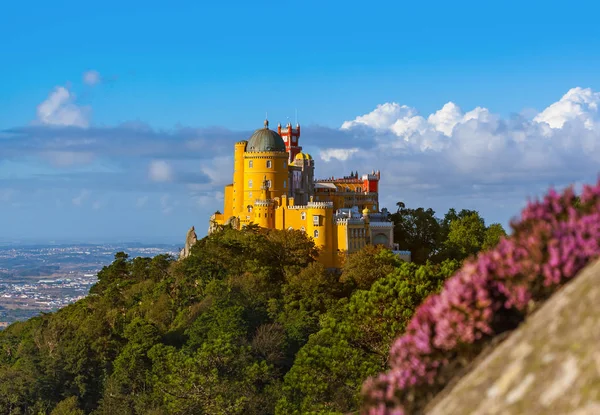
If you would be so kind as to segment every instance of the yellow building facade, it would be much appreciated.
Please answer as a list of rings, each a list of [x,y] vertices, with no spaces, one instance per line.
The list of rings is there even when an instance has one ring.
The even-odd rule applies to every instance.
[[[319,261],[329,268],[340,268],[348,254],[357,251],[367,244],[379,244],[391,249],[397,248],[393,242],[393,225],[386,210],[379,210],[378,193],[379,172],[359,176],[357,172],[340,179],[331,178],[320,180],[314,180],[314,161],[310,155],[301,152],[299,144],[300,126],[292,127],[290,123],[285,127],[278,125],[277,131],[270,130],[266,120],[263,128],[255,131],[248,141],[240,141],[234,145],[234,162],[233,183],[225,186],[223,212],[218,212],[210,217],[209,233],[226,223],[239,229],[252,223],[265,228],[301,230],[313,239],[320,252]],[[410,261],[410,252],[396,251],[401,258]]]

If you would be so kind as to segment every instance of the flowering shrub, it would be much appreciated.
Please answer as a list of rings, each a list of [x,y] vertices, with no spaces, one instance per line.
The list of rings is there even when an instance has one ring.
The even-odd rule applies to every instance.
[[[465,262],[464,266],[449,279],[440,293],[429,297],[419,306],[407,327],[404,335],[395,340],[390,350],[389,362],[390,370],[366,381],[363,387],[364,415],[401,415],[421,410],[426,401],[442,388],[456,370],[471,361],[493,335],[515,328],[525,317],[530,306],[544,300],[563,284],[574,276],[590,261],[600,256],[600,181],[594,186],[586,186],[579,199],[571,187],[560,194],[551,189],[542,201],[533,201],[523,210],[520,221],[511,223],[513,234],[507,238],[503,238],[495,248]]]

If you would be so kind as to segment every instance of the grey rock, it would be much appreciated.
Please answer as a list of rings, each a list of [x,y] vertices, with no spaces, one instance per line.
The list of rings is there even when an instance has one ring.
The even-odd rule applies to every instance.
[[[197,242],[197,236],[195,232],[195,228],[193,225],[188,231],[186,237],[186,239],[184,247],[180,252],[179,259],[183,259],[188,257],[190,254],[192,246]]]
[[[445,390],[432,402],[425,412],[432,415],[453,414],[493,415],[518,414],[568,414],[575,415],[600,414],[600,261],[587,267],[572,281],[554,295],[503,342],[449,390]]]

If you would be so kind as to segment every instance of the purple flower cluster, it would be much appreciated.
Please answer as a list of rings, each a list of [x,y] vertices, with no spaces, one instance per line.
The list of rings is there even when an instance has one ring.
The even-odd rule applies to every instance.
[[[420,405],[416,402],[443,387],[452,363],[472,359],[486,341],[501,331],[514,328],[525,316],[529,305],[543,301],[559,287],[574,276],[590,261],[600,256],[600,181],[594,186],[586,186],[579,200],[571,187],[560,194],[552,190],[540,201],[531,201],[522,213],[520,222],[512,222],[513,235],[502,239],[496,247],[466,262],[462,268],[448,280],[440,293],[429,297],[418,307],[403,336],[397,339],[391,347],[389,360],[390,370],[366,381],[363,387],[364,415],[404,415]]]

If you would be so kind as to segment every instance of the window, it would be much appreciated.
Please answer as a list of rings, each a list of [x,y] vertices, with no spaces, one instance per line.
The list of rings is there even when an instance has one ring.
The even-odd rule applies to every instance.
[[[248,165],[249,168],[253,168],[253,160],[249,160]]]
[[[248,187],[251,188],[253,187],[253,183],[252,180],[249,180],[248,183]]]
[[[318,238],[319,236],[319,232],[318,230],[314,230],[314,238]]]
[[[272,168],[272,162],[271,160],[267,160],[266,165],[267,168]]]
[[[252,212],[252,208],[253,209],[251,205],[249,205],[248,204],[247,209],[249,213]]]
[[[305,232],[305,227],[303,226],[299,229],[303,232]]]
[[[271,180],[267,180],[266,182],[266,186],[267,188],[271,188]]]
[[[305,212],[301,212],[301,220],[306,220],[306,214]]]
[[[287,166],[287,161],[284,161],[283,163],[283,167],[286,168]]]
[[[283,183],[283,187],[285,190],[286,186],[286,180],[284,180]]]
[[[293,227],[288,227],[288,231],[292,231],[293,229]]]
[[[313,215],[313,225],[315,226],[319,226],[319,216],[317,215]]]
[[[248,197],[251,198],[253,197],[253,195],[251,191],[248,193]]]

